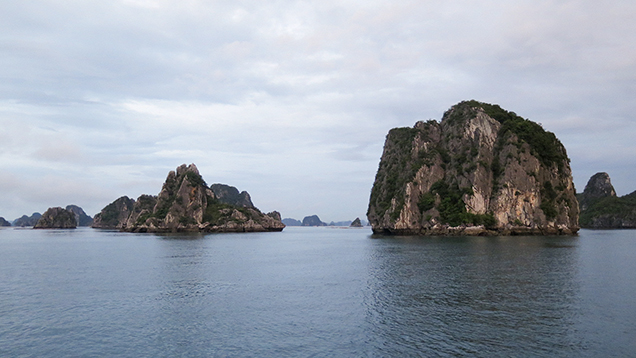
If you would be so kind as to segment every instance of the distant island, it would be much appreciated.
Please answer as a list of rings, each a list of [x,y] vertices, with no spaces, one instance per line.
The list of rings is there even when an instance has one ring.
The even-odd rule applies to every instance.
[[[359,223],[361,227],[367,225],[367,222],[362,222],[358,217],[352,221],[338,221],[336,222],[332,221],[328,224],[324,222],[316,215],[313,215],[304,217],[302,221],[297,220],[292,218],[286,218],[281,221],[288,226],[326,226],[349,227],[356,227]]]
[[[42,216],[39,212],[35,212],[30,216],[24,215],[19,218],[14,220],[12,224],[17,227],[31,227],[35,226],[38,221],[41,217]]]
[[[37,212],[34,213],[30,216],[24,215],[10,223],[9,226],[22,227],[47,228],[70,228],[68,223],[62,224],[66,219],[58,216],[62,215],[64,218],[67,214],[60,210],[58,210],[63,208],[60,207],[56,208],[49,208],[45,216]],[[86,214],[82,208],[76,205],[68,205],[63,209],[70,212],[74,219],[75,227],[85,226],[90,226],[94,220]],[[44,219],[41,217],[46,216]]]
[[[367,214],[374,233],[416,235],[477,235],[574,234],[578,231],[579,208],[575,193],[569,161],[565,148],[553,133],[545,131],[540,125],[494,105],[471,100],[459,103],[445,112],[441,121],[417,122],[413,128],[395,128],[388,133],[372,190]]]
[[[54,207],[48,209],[40,218],[34,226],[34,229],[75,229],[77,226],[76,217],[74,212],[60,207]]]
[[[302,226],[302,222],[298,220],[291,218],[285,218],[281,221],[287,226]]]
[[[589,179],[583,193],[577,194],[581,210],[580,219],[580,224],[582,228],[605,229],[636,228],[636,191],[621,197],[617,197],[615,190],[611,182],[609,174],[602,172],[598,172]]]
[[[319,217],[316,215],[313,215],[303,218],[301,226],[327,226],[327,224],[321,221]]]
[[[239,192],[236,188],[222,184],[207,185],[194,164],[188,165],[183,164],[174,171],[170,171],[158,196],[141,195],[136,201],[127,197],[121,197],[105,207],[94,219],[92,228],[115,229],[132,232],[249,232],[282,231],[285,227],[278,212],[264,214],[253,205],[247,192]]]

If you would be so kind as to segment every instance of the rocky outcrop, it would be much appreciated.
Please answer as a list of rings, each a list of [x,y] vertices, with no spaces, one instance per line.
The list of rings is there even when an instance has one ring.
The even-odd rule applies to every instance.
[[[29,216],[25,215],[13,221],[13,226],[20,227],[33,227],[38,221],[41,217],[42,216],[40,213],[36,212]]]
[[[350,227],[363,227],[363,226],[359,217],[358,216],[355,220],[354,219],[350,225]]]
[[[603,172],[598,172],[589,179],[583,193],[577,195],[580,205],[581,212],[580,219],[580,225],[585,228],[602,229],[636,228],[636,191],[621,197],[617,196],[608,174]]]
[[[151,217],[157,204],[157,196],[143,194],[137,198],[137,199],[134,203],[127,219],[119,228],[121,229],[130,228],[143,224],[147,218]]]
[[[135,201],[126,196],[122,196],[102,209],[101,212],[95,215],[92,226],[93,228],[108,229],[121,229],[126,227],[129,216],[130,217]]]
[[[74,213],[76,220],[76,225],[79,227],[84,227],[91,226],[93,222],[93,218],[92,218],[86,214],[82,208],[76,205],[68,205],[65,209]]]
[[[600,172],[593,175],[588,181],[583,193],[577,195],[581,211],[582,212],[588,208],[593,203],[603,198],[616,196],[615,190],[612,184],[608,173]]]
[[[218,184],[213,185],[220,193],[224,200],[219,199],[211,187],[208,187],[194,164],[188,166],[184,164],[169,173],[160,193],[156,196],[142,195],[136,201],[126,198],[110,204],[96,216],[95,221],[99,218],[101,227],[110,227],[115,223],[118,230],[136,232],[236,232],[281,231],[285,226],[280,219],[280,214],[275,211],[265,215],[254,207],[247,192],[239,193],[237,189],[226,185]],[[105,210],[111,219],[108,226],[102,224]]]
[[[445,113],[441,121],[417,122],[413,128],[394,128],[387,136],[382,157],[372,190],[367,214],[374,233],[429,235],[575,234],[578,230],[579,209],[566,150],[554,134],[546,131],[538,124],[522,118],[495,105],[472,101],[466,101],[455,105]]]
[[[327,224],[321,221],[319,217],[317,215],[313,215],[311,216],[307,216],[303,218],[301,226],[327,226]]]
[[[54,207],[48,209],[41,217],[35,225],[33,229],[73,229],[77,227],[75,214],[73,212],[60,207]]]
[[[272,218],[277,221],[281,221],[282,222],[281,218],[281,214],[277,211],[272,211],[272,212],[265,214],[268,216]]]
[[[11,225],[11,223],[6,220],[2,217],[0,217],[0,227],[10,227]]]
[[[222,184],[212,184],[210,187],[215,196],[220,202],[231,205],[240,207],[253,208],[254,206],[252,202],[249,194],[245,191],[239,192],[237,188],[228,185]]]

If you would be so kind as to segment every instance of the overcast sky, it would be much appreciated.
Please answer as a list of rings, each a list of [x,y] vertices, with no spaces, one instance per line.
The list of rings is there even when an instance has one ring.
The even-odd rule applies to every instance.
[[[316,213],[325,222],[364,218],[386,134],[393,127],[412,126],[417,120],[440,119],[444,111],[459,101],[471,99],[498,104],[553,131],[568,149],[577,191],[582,191],[591,174],[608,171],[619,196],[636,190],[636,7],[635,1],[538,0],[430,1],[188,1],[133,0],[93,1],[32,1],[1,1],[0,6],[0,215],[9,220],[54,206],[79,205],[91,216],[121,195],[158,194],[168,172],[183,163],[195,163],[208,183],[225,183],[249,192],[256,206],[263,211],[279,210],[283,216],[299,219]]]

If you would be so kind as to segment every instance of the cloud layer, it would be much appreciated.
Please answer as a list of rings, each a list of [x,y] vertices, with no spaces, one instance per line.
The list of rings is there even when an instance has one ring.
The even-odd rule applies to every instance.
[[[444,111],[461,100],[474,99],[494,103],[544,125],[564,142],[571,158],[576,187],[581,192],[588,178],[597,171],[608,171],[620,195],[633,191],[636,162],[634,93],[636,89],[636,3],[618,0],[610,4],[588,1],[404,1],[319,1],[177,1],[128,0],[105,2],[69,1],[38,1],[3,3],[0,7],[0,195],[0,216],[10,219],[52,206],[79,204],[92,215],[120,195],[157,194],[168,171],[183,163],[196,163],[207,182],[223,182],[250,192],[256,205],[265,211],[280,210],[285,218],[317,214],[325,221],[353,219],[364,215],[385,135],[391,127],[412,125],[419,119],[440,118]]]

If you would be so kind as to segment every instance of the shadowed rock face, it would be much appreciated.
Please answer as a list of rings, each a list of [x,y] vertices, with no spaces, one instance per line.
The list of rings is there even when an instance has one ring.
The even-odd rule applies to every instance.
[[[93,222],[93,218],[92,218],[86,214],[82,208],[76,205],[67,205],[66,210],[73,212],[76,218],[76,225],[82,227],[91,226]]]
[[[326,226],[326,223],[322,222],[317,215],[311,215],[313,216],[308,216],[304,218],[303,217],[302,226]]]
[[[281,221],[287,226],[301,226],[302,224],[302,222],[298,220],[291,218],[286,218]]]
[[[621,197],[617,197],[608,174],[603,172],[599,172],[592,176],[589,180],[583,193],[577,195],[580,204],[581,212],[580,223],[583,228],[605,229],[636,228],[636,191]]]
[[[552,133],[544,131],[541,126],[502,109],[498,106],[468,100],[455,105],[445,113],[441,121],[417,122],[413,128],[396,128],[389,131],[372,191],[367,214],[374,233],[430,235],[542,234],[572,234],[577,232],[579,211],[568,158],[564,147]]]
[[[587,209],[590,204],[602,198],[609,197],[615,197],[616,193],[611,181],[608,173],[600,172],[593,175],[589,180],[584,190],[583,194],[579,196],[579,203],[582,211]]]
[[[30,216],[24,215],[13,222],[13,226],[20,227],[32,227],[35,225],[42,215],[40,213],[36,212]]]
[[[103,209],[101,214],[111,208],[112,213],[106,216],[114,218],[109,223],[116,223],[116,228],[124,231],[141,232],[238,232],[271,231],[280,231],[286,226],[281,222],[279,213],[273,212],[266,215],[253,206],[247,192],[239,193],[236,188],[219,184],[215,187],[222,193],[224,200],[219,199],[215,193],[205,182],[194,164],[187,166],[183,164],[174,171],[170,171],[160,193],[156,196],[142,195],[137,200],[129,203],[124,200],[119,204],[113,203]],[[101,219],[104,215],[96,215],[95,220]]]
[[[95,215],[92,226],[93,228],[110,229],[120,229],[126,226],[127,221],[131,214],[135,201],[126,196],[122,196],[103,208],[101,212]]]
[[[76,228],[76,218],[73,212],[60,207],[53,207],[55,208],[50,208],[43,214],[34,227],[34,229],[72,229]]]
[[[360,218],[356,218],[355,221],[354,219],[350,225],[352,227],[361,227],[363,226],[361,222]]]
[[[240,207],[248,207],[250,208],[254,206],[249,195],[246,191],[240,192],[234,187],[228,185],[222,184],[213,184],[209,187],[213,192],[215,196],[220,202]]]
[[[11,223],[6,220],[2,217],[0,217],[0,227],[7,227],[11,226]]]

